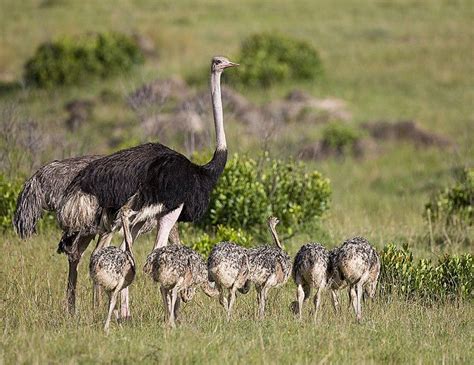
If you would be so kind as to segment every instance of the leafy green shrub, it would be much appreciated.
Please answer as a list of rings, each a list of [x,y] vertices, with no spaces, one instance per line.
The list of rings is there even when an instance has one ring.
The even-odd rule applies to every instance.
[[[105,78],[117,73],[130,70],[133,65],[143,63],[144,59],[141,51],[135,40],[125,35],[117,33],[104,33],[71,38],[65,38],[40,45],[35,54],[25,65],[25,78],[28,83],[41,87],[48,88],[57,85],[70,85],[77,84],[86,77],[95,76]]]
[[[242,43],[239,58],[241,66],[239,68],[238,72],[225,74],[225,77],[237,83],[249,86],[266,86],[289,79],[296,80],[315,80],[322,72],[322,64],[318,53],[308,42],[287,37],[278,34],[263,33],[259,34],[255,34],[245,39]]]
[[[468,169],[464,169],[460,177],[454,186],[443,190],[432,196],[430,200],[425,206],[425,216],[430,218],[431,222],[440,222],[448,226],[462,224],[472,225],[474,220],[474,167]]]
[[[388,295],[393,293],[397,293],[409,298],[416,297],[433,300],[456,298],[464,299],[472,298],[474,287],[474,257],[470,254],[464,254],[460,256],[452,256],[446,255],[438,260],[438,264],[434,264],[429,260],[425,259],[415,262],[412,253],[406,244],[401,248],[389,243],[384,249],[381,255],[381,272],[380,285],[382,293]]]
[[[360,131],[348,125],[341,123],[332,123],[324,128],[322,138],[322,142],[324,146],[335,150],[339,153],[342,154],[346,153],[353,149],[356,142],[361,138],[362,134]]]
[[[248,233],[239,228],[237,229],[230,227],[222,225],[218,225],[217,230],[214,235],[210,235],[206,233],[201,234],[196,241],[192,244],[192,248],[203,255],[208,256],[214,245],[220,242],[226,241],[230,241],[245,247],[249,247],[253,245],[254,240],[251,234]]]
[[[258,226],[262,225],[270,214],[276,215],[282,221],[281,226],[287,229],[291,234],[291,227],[319,217],[328,209],[331,192],[329,180],[325,178],[317,171],[307,172],[302,163],[291,161],[273,160],[267,157],[258,163],[253,159],[236,155],[227,164],[225,170],[212,194],[209,209],[199,225],[206,227],[211,227],[219,224],[251,230]]]
[[[21,189],[21,184],[16,182],[7,181],[3,174],[0,174],[0,230],[5,231],[13,228],[12,221],[14,213],[16,206],[16,200],[19,193]]]

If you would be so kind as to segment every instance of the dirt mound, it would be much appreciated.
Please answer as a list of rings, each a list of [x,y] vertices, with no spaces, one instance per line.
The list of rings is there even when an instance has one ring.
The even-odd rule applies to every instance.
[[[333,120],[349,121],[353,117],[347,108],[346,103],[342,100],[334,98],[327,98],[321,99],[315,98],[308,93],[297,89],[290,92],[284,99],[271,102],[264,107],[265,112],[272,118],[278,121],[286,123],[295,122],[317,124],[323,124]]]
[[[421,147],[434,146],[444,148],[453,146],[453,143],[447,138],[438,134],[424,130],[413,121],[398,121],[396,122],[380,121],[362,124],[362,128],[366,130],[375,140],[382,140],[405,141],[412,142],[417,147]]]

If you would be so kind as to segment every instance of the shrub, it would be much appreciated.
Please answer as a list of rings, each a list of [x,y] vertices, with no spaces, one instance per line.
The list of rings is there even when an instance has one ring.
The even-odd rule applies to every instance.
[[[242,43],[239,58],[241,66],[239,68],[238,72],[226,74],[226,77],[237,83],[249,86],[266,86],[289,79],[296,80],[315,80],[322,72],[322,67],[320,58],[318,53],[308,42],[287,37],[278,34],[263,33],[253,35],[245,39]]]
[[[465,168],[461,174],[456,183],[453,187],[446,188],[432,196],[430,200],[425,206],[425,216],[430,218],[432,222],[439,222],[448,226],[462,224],[472,225],[474,216],[474,168]]]
[[[4,232],[5,231],[13,228],[12,223],[13,216],[16,206],[16,200],[19,193],[21,189],[21,184],[16,182],[7,181],[3,174],[0,174],[0,230]]]
[[[333,149],[341,155],[351,151],[354,147],[356,142],[360,139],[362,135],[360,131],[350,126],[346,125],[342,123],[332,123],[324,128],[322,138],[322,142],[324,147],[328,148]]]
[[[71,38],[66,37],[56,41],[41,44],[35,54],[25,65],[25,78],[28,83],[45,88],[61,85],[71,85],[76,84],[87,77],[95,76],[106,78],[116,73],[130,70],[133,65],[142,63],[144,59],[141,51],[135,40],[125,35],[117,33],[104,33]]]
[[[393,293],[397,293],[409,298],[415,297],[432,300],[460,298],[465,299],[472,298],[474,287],[474,257],[470,254],[464,254],[460,256],[452,256],[446,255],[438,260],[437,264],[433,264],[430,260],[425,259],[415,262],[412,253],[406,244],[401,248],[389,243],[384,249],[381,255],[381,263],[382,261],[380,284],[382,294],[389,295]]]
[[[231,227],[222,225],[218,225],[217,230],[214,235],[210,235],[206,233],[201,234],[197,240],[192,244],[192,248],[203,255],[208,256],[214,245],[220,242],[226,241],[230,241],[245,247],[250,247],[254,240],[251,234],[240,229],[235,229]]]
[[[311,221],[321,216],[329,207],[329,202],[331,193],[329,180],[325,178],[317,171],[307,172],[302,163],[292,161],[272,160],[267,156],[259,163],[251,158],[235,155],[228,163],[216,187],[211,194],[210,206],[205,216],[200,222],[200,226],[209,227],[219,224],[251,230],[262,224],[270,214],[276,215],[282,221],[281,226],[286,228],[290,234],[292,226]]]

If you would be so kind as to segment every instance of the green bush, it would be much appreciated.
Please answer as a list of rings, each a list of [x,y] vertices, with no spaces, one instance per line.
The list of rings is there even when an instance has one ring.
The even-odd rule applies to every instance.
[[[79,83],[85,78],[94,76],[105,78],[118,73],[130,70],[133,65],[143,63],[144,59],[141,50],[133,39],[125,35],[117,33],[104,33],[71,38],[63,38],[54,42],[50,42],[40,45],[35,54],[25,65],[25,79],[28,83],[40,87],[47,88],[59,85],[71,85]]]
[[[226,241],[230,241],[245,247],[249,247],[253,245],[254,241],[252,235],[246,232],[241,229],[235,229],[231,227],[221,225],[217,225],[217,230],[214,235],[210,235],[207,233],[202,233],[198,238],[192,245],[192,248],[203,255],[208,256],[214,245],[220,242]]]
[[[430,260],[423,259],[417,262],[414,261],[412,253],[406,244],[401,248],[389,243],[384,249],[381,255],[381,271],[380,286],[382,294],[388,295],[395,293],[402,295],[408,298],[419,298],[433,300],[461,298],[459,299],[467,299],[472,298],[474,289],[474,257],[470,254],[464,254],[460,256],[452,256],[446,255],[438,260],[437,264],[433,264]]]
[[[291,161],[273,160],[267,157],[263,158],[259,163],[251,158],[235,155],[227,164],[225,170],[212,194],[209,208],[206,214],[199,224],[204,227],[210,227],[220,224],[240,228],[251,231],[265,223],[268,216],[272,214],[278,217],[281,222],[280,226],[291,233],[294,226],[306,222],[310,222],[319,217],[328,209],[331,192],[329,180],[325,178],[317,171],[307,172],[302,163]]]
[[[4,232],[13,228],[12,223],[14,212],[16,207],[16,203],[17,197],[21,189],[21,183],[15,182],[7,181],[3,174],[0,174],[0,230]]]
[[[346,153],[353,149],[356,142],[361,138],[362,134],[360,131],[348,125],[341,123],[331,123],[324,128],[322,135],[322,142],[325,146],[335,150],[342,154]]]
[[[242,42],[239,58],[240,66],[238,72],[225,74],[225,77],[236,83],[240,83],[249,86],[266,86],[289,79],[296,80],[315,80],[322,72],[322,64],[318,53],[308,42],[287,37],[278,34],[263,33],[250,36]]]
[[[473,224],[474,212],[474,168],[465,168],[461,174],[456,183],[453,187],[446,188],[432,196],[430,200],[425,206],[425,216],[430,218],[431,222],[436,223],[441,223],[449,226],[453,225],[466,224],[470,226]]]

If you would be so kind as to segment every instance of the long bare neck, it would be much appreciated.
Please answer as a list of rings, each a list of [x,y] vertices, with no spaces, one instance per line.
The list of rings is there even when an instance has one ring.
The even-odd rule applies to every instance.
[[[211,91],[212,103],[216,136],[216,149],[212,158],[205,166],[214,180],[214,184],[216,183],[218,178],[222,173],[226,164],[227,158],[227,147],[223,121],[223,112],[220,82],[221,72],[211,71]]]
[[[216,138],[216,151],[220,151],[227,150],[226,138],[225,135],[223,121],[223,112],[220,80],[221,82],[221,72],[211,71],[211,92],[213,112],[215,126]]]
[[[273,240],[275,245],[281,249],[283,249],[283,248],[279,239],[278,235],[276,231],[275,225],[269,224],[269,228],[272,235]]]

